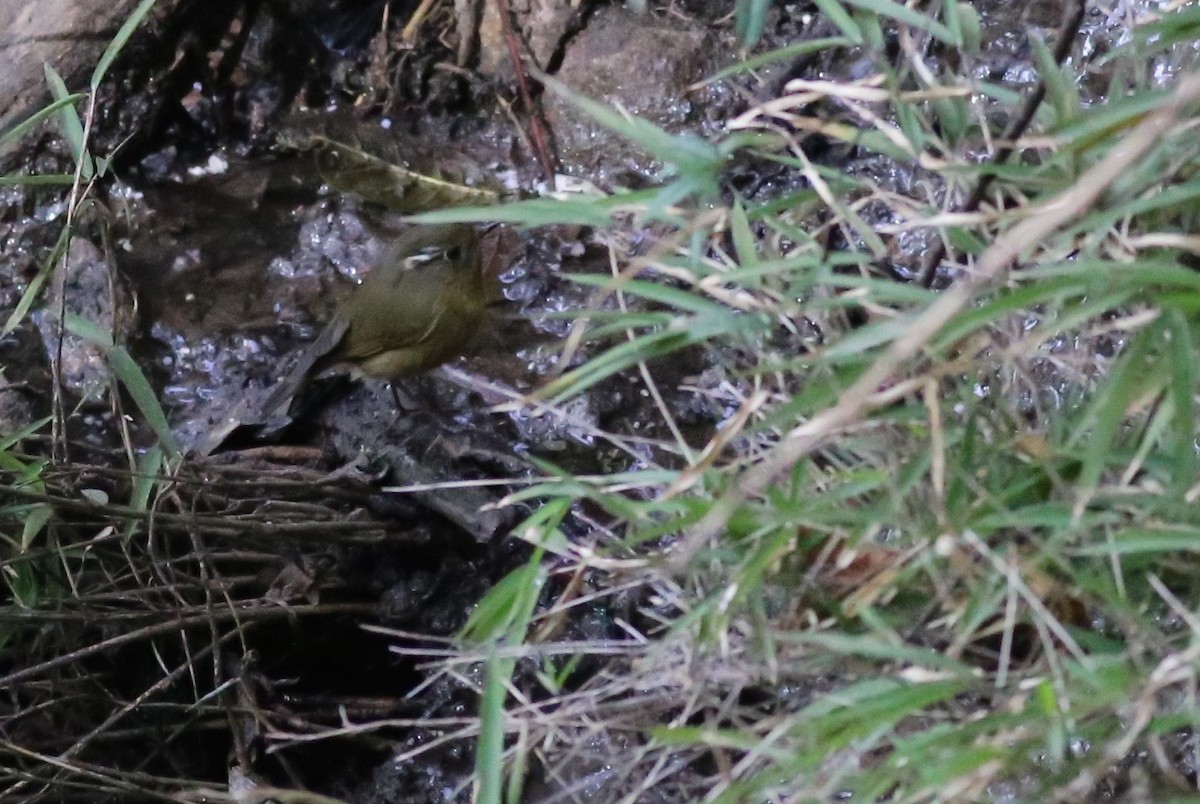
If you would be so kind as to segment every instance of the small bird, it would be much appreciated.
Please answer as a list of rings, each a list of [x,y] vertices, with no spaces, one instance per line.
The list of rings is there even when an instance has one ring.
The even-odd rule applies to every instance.
[[[385,253],[366,278],[338,308],[333,317],[308,348],[291,374],[277,384],[263,407],[263,422],[289,415],[297,394],[314,378],[333,369],[347,369],[352,375],[395,380],[422,373],[462,354],[480,325],[487,304],[479,238],[474,228],[466,224],[416,226],[403,234]]]

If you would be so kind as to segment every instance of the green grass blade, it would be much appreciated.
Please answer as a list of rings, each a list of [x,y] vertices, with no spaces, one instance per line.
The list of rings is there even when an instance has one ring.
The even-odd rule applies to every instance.
[[[735,29],[742,47],[748,49],[753,47],[760,40],[765,24],[766,17],[770,4],[770,0],[737,0],[735,11]]]
[[[44,186],[69,186],[75,183],[75,176],[71,174],[33,174],[29,175],[0,176],[0,186],[27,186],[31,187]]]
[[[124,48],[129,39],[148,14],[155,4],[156,0],[141,0],[137,7],[132,11],[122,24],[117,33],[109,43],[97,63],[92,73],[89,86],[93,92],[97,90],[108,70]]]
[[[158,480],[158,476],[162,469],[165,457],[164,451],[160,445],[154,445],[141,456],[138,463],[138,474],[134,476],[129,505],[134,511],[147,512],[150,497]],[[139,520],[131,517],[125,528],[123,538],[127,540],[133,536],[139,525]]]
[[[928,14],[923,13],[889,0],[842,0],[848,4],[892,19],[916,29],[926,31],[936,38],[949,45],[956,47],[960,46],[961,42],[955,33]]]
[[[76,102],[87,96],[80,93],[73,93],[57,99],[41,109],[35,112],[23,121],[15,125],[0,136],[0,146],[4,146],[17,141],[40,124],[66,107],[73,107]]]
[[[478,788],[474,800],[480,804],[502,804],[504,787],[503,779],[504,727],[505,714],[504,703],[507,696],[507,686],[515,664],[512,660],[503,660],[498,657],[494,643],[489,649],[485,667],[484,683],[480,706],[480,731],[476,746],[476,758],[475,771]]]
[[[851,44],[861,46],[865,41],[865,36],[861,28],[854,20],[839,0],[814,0],[822,15],[837,27]]]
[[[65,226],[60,230],[58,238],[48,257],[37,274],[27,287],[0,332],[0,338],[13,331],[25,318],[40,293],[42,288],[49,277],[53,275],[54,267],[62,260],[68,240],[69,230]]]
[[[114,375],[126,390],[148,424],[157,436],[161,445],[172,456],[180,455],[180,447],[169,426],[166,416],[156,395],[142,371],[123,346],[113,343],[111,335],[95,326],[92,322],[75,315],[68,315],[66,323],[68,331],[102,348]]]
[[[58,108],[58,116],[61,130],[71,151],[73,159],[80,170],[81,175],[86,181],[93,176],[94,170],[85,140],[85,127],[74,105],[66,102]],[[71,96],[62,78],[49,63],[44,63],[44,69],[46,80],[55,101],[63,101]]]

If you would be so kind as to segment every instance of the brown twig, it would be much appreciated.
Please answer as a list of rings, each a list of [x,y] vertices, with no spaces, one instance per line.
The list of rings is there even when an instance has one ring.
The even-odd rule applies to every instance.
[[[1025,99],[1018,113],[1011,121],[1002,135],[1000,144],[990,161],[992,165],[1004,165],[1015,150],[1015,143],[1032,121],[1037,109],[1044,99],[1046,91],[1046,79],[1044,75]],[[1078,33],[1086,10],[1086,0],[1076,0],[1064,7],[1062,22],[1058,30],[1053,57],[1056,64],[1061,65],[1066,59]],[[939,239],[925,257],[918,280],[922,287],[931,287],[938,267],[946,253],[945,241]],[[959,212],[969,213],[976,211],[984,200],[995,178],[996,173],[983,172]]]
[[[410,44],[415,41],[417,32],[429,14],[437,0],[422,0],[401,32],[401,37],[404,42]],[[386,33],[388,12],[391,4],[385,6],[383,29]]]
[[[326,540],[335,534],[350,534],[387,531],[385,523],[360,521],[312,521],[310,516],[303,522],[272,521],[269,514],[261,514],[251,518],[247,515],[206,516],[192,513],[176,514],[149,511],[112,503],[103,505],[80,499],[72,499],[12,486],[0,486],[0,495],[23,500],[46,503],[57,509],[79,514],[143,521],[153,518],[160,525],[177,527],[189,530],[200,527],[217,534],[253,534],[282,538],[293,536]]]
[[[513,28],[509,0],[495,0],[510,57],[517,80],[519,92],[530,121],[530,135],[535,147],[536,156],[542,169],[547,186],[553,188],[555,179],[557,162],[549,148],[540,110],[540,105],[535,102],[529,86],[529,80],[524,65],[519,43]]]
[[[236,618],[243,620],[254,620],[301,617],[307,615],[327,616],[332,615],[368,615],[375,609],[372,605],[347,603],[261,607],[230,610],[222,609],[174,619],[151,625],[107,639],[0,677],[0,689],[8,688],[56,669],[127,644],[176,632],[183,629]]]
[[[155,695],[166,690],[207,655],[216,650],[219,645],[239,635],[236,629],[219,636],[214,643],[204,646],[153,684],[142,693],[113,712],[100,724],[78,739],[68,748],[59,755],[59,759],[68,759],[78,754],[99,737],[108,732],[115,723],[137,709]]]
[[[23,758],[34,760],[87,780],[87,792],[80,791],[77,799],[94,801],[103,798],[102,793],[117,794],[124,793],[132,800],[156,800],[170,803],[180,801],[176,797],[151,789],[148,785],[175,781],[149,775],[117,770],[75,759],[68,761],[36,752],[23,745],[7,740],[0,740],[0,752]],[[5,799],[25,801],[39,800],[38,796],[32,793],[17,799]],[[73,799],[60,795],[55,800],[68,801]],[[33,774],[22,774],[28,781]],[[44,780],[40,780],[43,785],[49,784]],[[6,788],[4,792],[8,792],[12,788]]]

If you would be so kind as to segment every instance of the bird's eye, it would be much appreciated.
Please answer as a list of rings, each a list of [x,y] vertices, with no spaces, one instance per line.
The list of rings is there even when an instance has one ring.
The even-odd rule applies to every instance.
[[[458,260],[462,254],[461,248],[457,246],[452,246],[445,251],[444,255],[446,259],[453,262]]]

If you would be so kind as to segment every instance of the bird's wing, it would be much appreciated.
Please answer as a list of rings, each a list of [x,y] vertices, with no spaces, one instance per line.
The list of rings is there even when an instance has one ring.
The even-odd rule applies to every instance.
[[[383,352],[416,346],[428,340],[446,313],[446,303],[438,298],[440,278],[433,273],[411,269],[403,272],[392,288],[378,288],[365,284],[354,298],[354,306],[346,315],[355,322],[335,353],[339,360],[353,361],[366,359]],[[408,320],[400,320],[395,299],[410,297],[439,299],[430,310],[420,311]]]
[[[337,352],[341,343],[351,327],[351,323],[348,317],[342,314],[338,313],[322,330],[314,341],[307,349],[296,371],[303,373],[307,373],[323,362],[329,357]]]
[[[326,367],[325,359],[335,352],[340,342],[349,329],[349,321],[344,315],[337,315],[324,327],[316,339],[304,351],[299,361],[287,377],[276,383],[263,406],[261,416],[263,422],[287,415],[292,405],[292,401],[302,386],[316,373]]]
[[[439,305],[431,313],[426,327],[422,331],[415,328],[400,330],[394,327],[385,328],[373,327],[356,328],[355,335],[347,339],[345,348],[337,351],[338,361],[355,362],[365,360],[384,352],[414,347],[426,342],[438,326],[445,314],[445,305]]]

